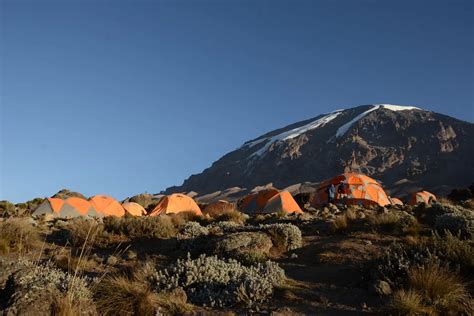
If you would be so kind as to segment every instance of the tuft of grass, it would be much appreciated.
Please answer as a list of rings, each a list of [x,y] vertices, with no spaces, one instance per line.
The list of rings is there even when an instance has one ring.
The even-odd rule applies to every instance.
[[[347,232],[348,228],[348,219],[346,215],[344,214],[342,215],[336,216],[335,220],[332,223],[332,225],[331,230],[336,233],[343,233]]]
[[[79,316],[84,314],[80,305],[78,307],[77,302],[72,301],[69,295],[64,295],[62,296],[55,296],[52,298],[51,313],[52,315],[57,316]]]
[[[415,291],[411,290],[406,291],[404,290],[398,290],[393,296],[389,305],[389,309],[393,312],[398,315],[418,315],[431,314],[430,309],[423,305],[423,299],[421,295]]]
[[[173,293],[154,293],[147,283],[141,282],[135,279],[122,276],[109,276],[100,281],[94,290],[94,297],[99,314],[106,315],[156,315],[157,313],[174,314],[181,314],[191,309],[186,302],[186,297],[179,295],[173,295]]]
[[[246,222],[247,218],[245,214],[241,212],[236,209],[229,209],[231,210],[226,210],[216,217],[216,221],[220,222],[225,221],[229,221],[242,225]]]
[[[183,211],[183,212],[167,214],[171,219],[175,227],[180,227],[187,223],[188,222],[195,221],[199,222],[201,216],[197,215],[192,211]]]
[[[55,257],[54,257],[53,261],[56,266],[61,269],[68,272],[79,271],[79,272],[88,271],[86,272],[93,271],[97,267],[97,263],[95,260],[85,257],[79,258],[81,257],[76,257],[69,255],[60,255]]]
[[[368,220],[371,225],[374,226],[378,227],[383,230],[386,231],[394,231],[397,227],[398,223],[400,219],[397,215],[390,213],[382,213],[380,214],[372,214],[368,216]]]
[[[37,229],[25,218],[10,218],[0,223],[0,252],[5,254],[11,251],[17,251],[19,252],[28,251],[36,247],[40,242],[40,237]]]
[[[421,294],[428,306],[434,306],[439,312],[455,312],[468,314],[473,311],[471,304],[471,298],[465,285],[458,275],[446,269],[442,268],[435,264],[430,264],[425,266],[412,268],[408,273],[410,288]]]

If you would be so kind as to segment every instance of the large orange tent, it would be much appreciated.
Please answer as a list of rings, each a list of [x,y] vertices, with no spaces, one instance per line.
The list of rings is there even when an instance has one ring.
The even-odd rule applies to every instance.
[[[33,213],[32,215],[52,214],[54,217],[69,218],[81,216],[89,216],[100,217],[104,216],[102,212],[97,211],[95,207],[87,200],[77,197],[71,197],[65,200],[58,198],[48,198],[41,204],[38,207]]]
[[[236,208],[235,204],[224,200],[219,200],[206,206],[203,210],[203,214],[207,214],[213,217],[229,211],[235,210]]]
[[[312,199],[311,205],[318,207],[328,203],[328,196],[327,189],[332,183],[336,188],[336,192],[340,190],[340,193],[336,193],[336,202],[351,205],[360,205],[364,206],[373,205],[377,205],[384,206],[390,204],[389,198],[379,183],[375,180],[362,174],[354,173],[344,173],[321,183],[318,187]]]
[[[192,212],[198,215],[203,215],[199,207],[196,203],[191,197],[181,194],[175,193],[161,198],[155,208],[151,211],[150,216],[155,216],[163,214],[173,213],[188,212]]]
[[[258,192],[247,195],[242,201],[240,205],[240,208],[243,212],[251,214],[252,213],[257,213],[263,211],[264,208],[268,200],[279,193],[279,190],[273,189],[266,189]]]
[[[125,202],[127,203],[123,203],[122,206],[129,214],[136,216],[142,216],[146,215],[146,210],[140,204],[133,202]]]
[[[427,191],[419,191],[421,192],[417,192],[413,193],[409,201],[408,200],[408,204],[413,206],[421,203],[425,203],[429,205],[433,202],[436,201],[436,196],[433,194]]]
[[[120,217],[124,215],[125,214],[125,210],[119,202],[113,198],[109,196],[105,195],[95,195],[89,199],[91,203],[97,210],[98,211],[104,214],[104,216],[116,216]]]
[[[263,209],[263,213],[273,213],[277,212],[292,213],[303,213],[303,212],[297,203],[292,196],[288,191],[283,191],[278,193],[269,199]]]

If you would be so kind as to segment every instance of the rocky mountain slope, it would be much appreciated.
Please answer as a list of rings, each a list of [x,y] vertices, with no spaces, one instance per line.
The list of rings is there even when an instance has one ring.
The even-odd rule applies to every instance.
[[[394,195],[405,195],[408,191],[422,188],[439,193],[445,193],[454,187],[467,185],[474,181],[474,124],[415,107],[377,104],[366,105],[344,110],[339,110],[275,130],[245,143],[240,147],[225,155],[199,174],[190,176],[181,186],[168,188],[165,193],[195,191],[201,195],[233,187],[243,187],[250,188],[271,182],[275,187],[282,188],[296,183],[320,181],[343,172],[352,171],[361,172],[380,180],[388,191]]]

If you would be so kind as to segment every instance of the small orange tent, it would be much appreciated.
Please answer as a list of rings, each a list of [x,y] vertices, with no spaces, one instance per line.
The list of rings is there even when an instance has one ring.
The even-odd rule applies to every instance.
[[[240,208],[246,213],[255,213],[259,212],[263,210],[268,200],[279,193],[279,191],[275,189],[268,189],[257,192],[259,193],[253,193],[246,196],[242,201]]]
[[[199,207],[194,200],[190,197],[183,194],[179,194],[175,193],[161,198],[155,208],[151,211],[150,216],[155,216],[169,213],[192,212],[198,215],[203,215]]]
[[[122,206],[129,214],[136,216],[142,216],[146,215],[146,211],[140,204],[133,202],[125,202],[127,203],[123,203]]]
[[[389,197],[389,199],[392,205],[403,205],[403,203],[400,199],[393,197]]]
[[[413,193],[409,201],[408,202],[409,205],[416,205],[420,203],[425,203],[431,206],[432,202],[436,201],[436,196],[433,194],[427,191],[419,191],[421,192],[417,192]]]
[[[224,200],[219,200],[206,206],[203,211],[203,214],[207,214],[213,217],[213,216],[217,216],[227,211],[231,211],[235,209],[235,204]]]
[[[288,191],[283,191],[278,193],[269,199],[266,204],[263,210],[263,213],[273,213],[277,212],[292,213],[303,213],[303,212],[297,203],[292,196]]]
[[[41,204],[38,207],[33,213],[32,215],[36,215],[51,214],[56,217],[69,218],[81,216],[87,216],[102,217],[103,215],[102,213],[97,211],[93,205],[87,200],[77,197],[70,197],[65,200],[58,198],[48,198]]]
[[[120,217],[124,215],[125,214],[125,210],[119,202],[113,198],[109,196],[105,195],[95,195],[89,199],[91,203],[97,210],[98,211],[104,214],[104,216],[116,216]]]
[[[375,180],[362,174],[352,173],[345,173],[327,180],[323,182],[318,186],[311,202],[312,205],[318,207],[328,203],[328,196],[327,189],[332,183],[336,188],[336,202],[343,203],[349,205],[361,205],[365,206],[372,205],[377,205],[384,206],[390,204],[389,198],[379,183]]]

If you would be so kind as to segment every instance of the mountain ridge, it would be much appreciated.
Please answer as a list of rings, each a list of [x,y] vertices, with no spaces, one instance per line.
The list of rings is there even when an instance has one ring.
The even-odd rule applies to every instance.
[[[474,124],[434,112],[428,111],[412,106],[402,106],[387,104],[372,104],[334,111],[276,129],[246,142],[234,150],[224,155],[201,173],[190,176],[182,185],[168,188],[163,193],[194,191],[205,194],[232,187],[245,187],[249,188],[267,183],[273,183],[278,187],[285,187],[296,183],[309,182],[317,182],[340,173],[350,171],[361,172],[381,180],[388,189],[398,193],[409,187],[430,189],[438,193],[444,193],[452,187],[470,184],[474,178],[474,167],[469,158],[474,156]]]

